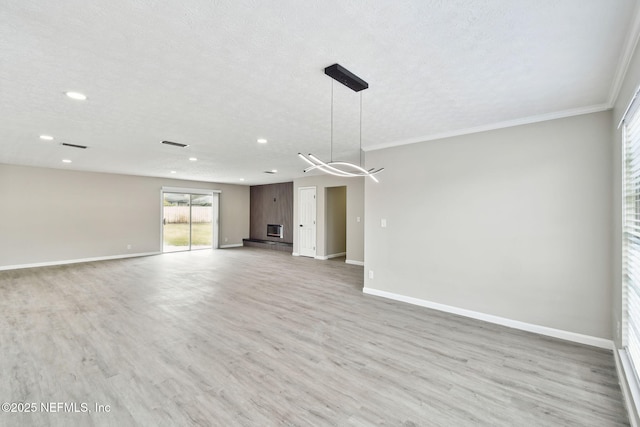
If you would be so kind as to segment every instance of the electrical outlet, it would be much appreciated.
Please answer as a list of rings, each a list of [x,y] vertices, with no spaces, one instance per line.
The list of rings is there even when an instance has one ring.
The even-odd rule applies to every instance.
[[[361,217],[358,216],[356,219],[358,224],[359,223],[361,222]]]
[[[369,275],[369,279],[374,279],[374,274],[373,270],[369,270],[368,277]]]
[[[228,237],[225,237],[224,240],[225,243],[228,242]]]
[[[127,250],[131,250],[132,249],[132,245],[131,244],[127,244]]]
[[[381,219],[381,226],[382,228],[386,228],[387,226],[387,220],[385,219]]]

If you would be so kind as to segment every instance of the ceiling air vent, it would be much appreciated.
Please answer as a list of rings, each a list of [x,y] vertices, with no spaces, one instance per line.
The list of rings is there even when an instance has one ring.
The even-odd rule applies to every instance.
[[[274,174],[277,172],[271,171],[264,171],[264,173],[269,174]]]
[[[86,149],[89,147],[82,145],[73,144],[67,143],[61,143],[62,146],[72,147],[73,148]]]
[[[160,143],[164,144],[178,147],[182,148],[189,147],[187,146],[189,145],[180,143],[169,141],[163,141]]]

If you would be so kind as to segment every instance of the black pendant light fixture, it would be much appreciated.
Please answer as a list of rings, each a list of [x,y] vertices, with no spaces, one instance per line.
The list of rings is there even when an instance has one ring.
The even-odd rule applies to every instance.
[[[312,170],[317,169],[328,174],[343,177],[369,177],[375,182],[379,182],[375,175],[385,169],[383,168],[366,170],[362,166],[362,95],[360,92],[360,165],[348,162],[338,161],[333,161],[332,154],[329,162],[325,162],[310,153],[306,156],[298,152],[298,156],[310,165],[304,172],[308,172]],[[336,63],[324,69],[326,75],[350,88],[356,93],[368,88],[368,83],[345,68]],[[331,154],[333,150],[333,82],[332,84],[331,101],[332,105],[331,112]]]

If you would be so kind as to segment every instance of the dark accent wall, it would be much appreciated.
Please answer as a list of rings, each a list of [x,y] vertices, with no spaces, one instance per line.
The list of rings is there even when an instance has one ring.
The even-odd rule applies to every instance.
[[[254,186],[250,187],[250,238],[291,243],[293,242],[293,182]],[[267,236],[267,224],[283,224],[283,238],[271,237]]]

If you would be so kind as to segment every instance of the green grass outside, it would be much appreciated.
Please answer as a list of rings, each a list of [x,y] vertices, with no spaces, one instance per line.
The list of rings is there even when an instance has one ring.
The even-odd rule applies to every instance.
[[[189,246],[189,224],[183,223],[177,223],[175,224],[165,224],[163,227],[164,244],[171,246]],[[212,223],[194,223],[192,226],[192,246],[212,246]]]

